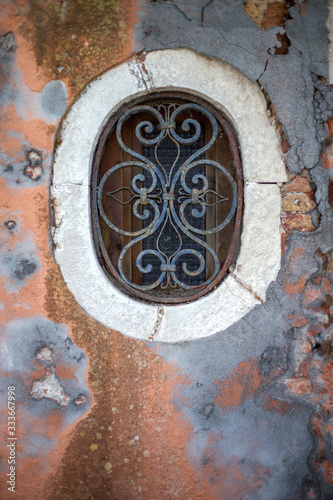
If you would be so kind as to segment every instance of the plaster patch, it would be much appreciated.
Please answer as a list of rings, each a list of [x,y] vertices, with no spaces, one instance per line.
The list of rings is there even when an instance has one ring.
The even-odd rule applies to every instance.
[[[7,74],[7,78],[0,94],[0,103],[7,114],[12,105],[14,105],[17,113],[17,117],[25,121],[30,121],[34,119],[42,119],[47,125],[56,122],[65,112],[67,108],[67,89],[65,84],[60,81],[50,81],[44,88],[42,92],[31,90],[26,84],[22,72],[17,63],[17,58],[16,53],[12,50],[8,52],[0,49],[0,59],[2,66]]]
[[[93,398],[87,383],[87,358],[83,350],[76,346],[70,339],[67,326],[62,324],[56,324],[42,316],[8,322],[1,335],[0,346],[0,390],[3,394],[11,384],[16,387],[16,397],[19,402],[19,428],[21,444],[20,458],[23,462],[28,457],[40,455],[45,467],[49,465],[49,459],[54,448],[58,443],[59,436],[88,412],[93,403]],[[7,421],[7,402],[2,399],[0,403],[0,424],[2,429]],[[38,364],[45,368],[45,373],[48,377],[39,377],[43,370],[38,370]],[[83,400],[83,404],[79,405],[74,401],[79,397]],[[6,444],[0,443],[2,456],[5,449]]]
[[[234,276],[230,274],[217,289],[193,303],[163,307],[164,315],[159,314],[159,306],[142,303],[123,294],[113,285],[98,263],[92,240],[90,217],[90,185],[91,167],[98,138],[110,116],[127,100],[143,94],[149,94],[149,90],[138,92],[140,86],[137,71],[143,72],[142,61],[121,65],[92,82],[68,113],[61,130],[61,143],[55,155],[52,195],[57,201],[57,225],[54,229],[55,255],[68,287],[85,311],[102,323],[127,335],[147,340],[153,335],[154,340],[174,342],[208,336],[226,328],[242,317],[265,297],[266,288],[276,277],[280,267],[280,195],[277,183],[287,181],[277,134],[267,114],[266,102],[258,87],[226,63],[209,59],[186,49],[158,51],[148,54],[144,62],[144,74],[149,76],[150,90],[182,89],[206,99],[225,113],[235,128],[240,143],[245,181],[245,210],[241,249],[236,264]]]
[[[34,381],[32,386],[31,393],[33,399],[38,400],[42,398],[48,398],[54,401],[60,405],[60,406],[65,407],[70,403],[70,399],[65,393],[55,373],[47,369],[45,377],[41,380]]]
[[[41,379],[33,382],[30,394],[36,400],[43,398],[48,398],[54,401],[63,407],[68,406],[70,399],[61,385],[57,375],[52,351],[49,347],[45,346],[38,351],[36,356],[36,360],[45,367],[45,376]]]
[[[53,80],[46,85],[43,90],[41,94],[41,107],[43,112],[51,119],[55,120],[61,117],[65,112],[67,108],[67,89],[65,84],[61,81]]]

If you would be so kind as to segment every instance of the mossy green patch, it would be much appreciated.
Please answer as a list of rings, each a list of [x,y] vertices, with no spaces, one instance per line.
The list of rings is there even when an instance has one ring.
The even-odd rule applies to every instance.
[[[24,36],[32,41],[38,65],[43,67],[49,77],[60,79],[66,78],[72,88],[73,93],[79,92],[89,81],[118,61],[122,56],[125,44],[129,42],[131,29],[131,16],[134,0],[126,2],[119,0],[69,0],[61,3],[53,0],[30,0],[30,11],[22,17],[21,31]]]

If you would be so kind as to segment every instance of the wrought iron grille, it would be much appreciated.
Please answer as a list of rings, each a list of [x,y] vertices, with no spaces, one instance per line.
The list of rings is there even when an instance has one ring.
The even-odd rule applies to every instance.
[[[203,102],[179,93],[177,95],[159,94],[143,103],[139,102],[122,110],[112,118],[101,137],[96,154],[92,186],[93,224],[96,243],[102,265],[118,282],[120,287],[139,297],[156,301],[174,303],[191,300],[207,292],[220,281],[230,265],[237,246],[241,218],[242,200],[242,176],[236,140],[225,118]]]

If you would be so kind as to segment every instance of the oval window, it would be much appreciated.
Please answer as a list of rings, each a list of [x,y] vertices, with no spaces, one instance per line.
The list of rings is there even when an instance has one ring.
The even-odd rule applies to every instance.
[[[99,262],[120,289],[131,296],[151,301],[171,304],[191,301],[208,292],[222,280],[236,256],[240,231],[243,197],[242,171],[236,138],[228,121],[220,112],[202,100],[182,92],[160,92],[131,101],[118,110],[110,119],[101,135],[96,151],[92,176],[92,215],[94,240]]]

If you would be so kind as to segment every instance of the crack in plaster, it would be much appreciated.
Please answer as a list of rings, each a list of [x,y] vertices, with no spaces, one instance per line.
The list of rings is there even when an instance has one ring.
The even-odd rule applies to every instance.
[[[239,45],[234,42],[229,41],[225,36],[220,28],[218,28],[218,31],[223,39],[224,39],[226,43],[232,46],[234,46],[238,48],[242,51],[244,51],[258,58],[258,54],[255,52],[250,51],[250,50],[245,47],[241,45]]]
[[[204,21],[204,12],[206,8],[209,5],[213,3],[213,0],[209,0],[202,8],[201,13],[201,27],[203,27]]]
[[[176,7],[176,8],[185,18],[186,19],[191,22],[192,22],[192,19],[188,17],[184,11],[180,9],[178,5],[175,3],[170,4]]]
[[[137,55],[128,62],[128,67],[130,72],[134,77],[136,81],[137,89],[144,88],[148,90],[154,87],[153,76],[150,70],[146,66],[144,61],[144,57],[140,56],[141,55]]]
[[[270,60],[271,56],[268,56],[266,60],[264,69],[258,78],[258,82],[260,82],[260,80],[266,71],[267,69],[268,64]],[[260,84],[260,88],[263,89],[264,87],[259,83]]]
[[[153,330],[152,334],[149,336],[149,340],[154,340],[154,338],[160,328],[163,317],[165,313],[164,308],[163,306],[159,306],[157,310],[157,317]]]
[[[264,299],[263,301],[256,292],[246,283],[242,280],[234,273],[232,268],[229,268],[229,272],[231,276],[235,279],[237,283],[241,285],[241,286],[253,295],[256,300],[258,300],[262,303],[264,303]]]

